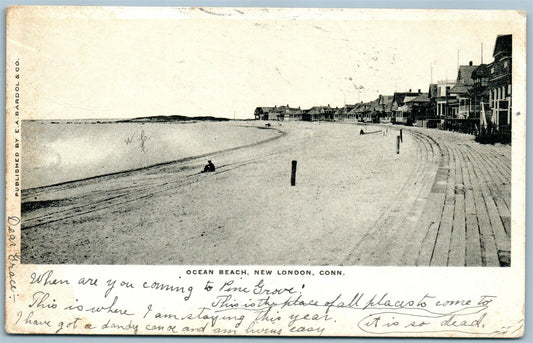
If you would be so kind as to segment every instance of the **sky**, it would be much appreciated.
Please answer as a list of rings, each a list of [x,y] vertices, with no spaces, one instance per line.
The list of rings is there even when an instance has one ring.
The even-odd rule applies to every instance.
[[[515,12],[412,10],[360,10],[217,8],[170,9],[166,8],[92,8],[83,10],[72,8],[35,8],[30,11],[18,8],[8,13],[7,63],[20,58],[23,119],[122,118],[157,115],[204,115],[242,119],[252,118],[256,106],[287,105],[304,108],[320,105],[341,106],[376,99],[379,94],[390,95],[396,91],[421,90],[426,93],[431,81],[457,78],[457,64],[480,63],[482,43],[484,63],[491,63],[496,35],[517,32],[513,23],[519,14]]]

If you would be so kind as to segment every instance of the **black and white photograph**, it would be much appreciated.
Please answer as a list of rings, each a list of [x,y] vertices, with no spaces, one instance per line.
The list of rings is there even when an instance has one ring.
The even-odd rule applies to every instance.
[[[103,323],[65,326],[66,321],[48,325],[27,309],[11,315],[11,331],[102,334],[327,335],[518,336],[524,328],[515,308],[523,301],[519,285],[508,307],[518,318],[503,331],[495,314],[506,298],[495,292],[469,289],[454,296],[429,288],[403,300],[397,291],[384,289],[402,269],[434,284],[446,285],[445,275],[477,277],[478,283],[490,274],[523,277],[525,222],[525,113],[525,14],[518,11],[306,9],[242,8],[14,7],[7,10],[6,230],[14,235],[6,269],[23,271],[27,287],[45,287],[32,294],[29,309],[49,309],[57,304],[67,313],[106,312]],[[177,315],[167,301],[150,294],[134,310],[125,305],[141,289],[177,296],[192,313]],[[373,274],[385,281],[373,292],[368,278],[357,292],[350,284],[360,276]],[[103,303],[88,305],[74,293],[100,289]],[[338,312],[355,311],[365,315],[349,325],[349,314],[332,317],[331,308]],[[196,323],[176,331],[173,324],[154,324],[160,319]],[[402,267],[385,276],[382,267]],[[62,299],[57,292],[62,286],[69,290]],[[320,299],[319,283],[328,299]],[[210,305],[195,306],[203,297]],[[96,277],[87,271],[113,276]],[[320,277],[314,288],[308,283]]]
[[[38,21],[26,27],[28,36],[35,37],[33,61],[41,63],[36,71],[48,81],[36,90],[31,118],[22,120],[21,227],[22,263],[79,264],[157,264],[510,266],[511,192],[512,34],[506,23],[473,28],[441,22],[402,22],[322,20],[318,21],[250,20],[229,26],[206,24],[206,20],[133,20],[113,22],[113,30],[99,34],[109,22],[81,22],[66,18],[43,28]],[[234,39],[242,31],[255,39]],[[72,42],[56,48],[51,41]],[[84,40],[79,39],[78,30],[84,30]],[[75,25],[77,30],[63,28],[67,24]],[[133,28],[142,34],[129,35]]]

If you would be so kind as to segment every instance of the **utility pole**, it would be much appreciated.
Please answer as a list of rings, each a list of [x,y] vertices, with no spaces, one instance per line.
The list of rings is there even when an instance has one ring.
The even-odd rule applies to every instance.
[[[459,48],[457,51],[457,71],[459,71]]]
[[[483,64],[483,42],[481,42],[481,64]]]

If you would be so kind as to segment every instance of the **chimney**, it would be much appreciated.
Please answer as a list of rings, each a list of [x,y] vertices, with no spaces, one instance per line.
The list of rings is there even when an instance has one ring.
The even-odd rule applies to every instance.
[[[418,94],[421,94],[421,89],[418,89]]]
[[[469,66],[473,66],[473,62],[471,61],[469,61]]]
[[[412,92],[412,89],[409,89],[409,92]]]

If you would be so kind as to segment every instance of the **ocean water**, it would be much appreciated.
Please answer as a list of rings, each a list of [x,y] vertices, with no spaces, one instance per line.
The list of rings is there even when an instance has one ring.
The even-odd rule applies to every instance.
[[[87,123],[39,121],[22,121],[22,171],[21,180],[23,189],[39,187],[111,173],[150,166],[156,164],[223,150],[260,141],[278,135],[274,130],[259,130],[253,126],[240,124],[236,122],[191,122],[169,123]]]

